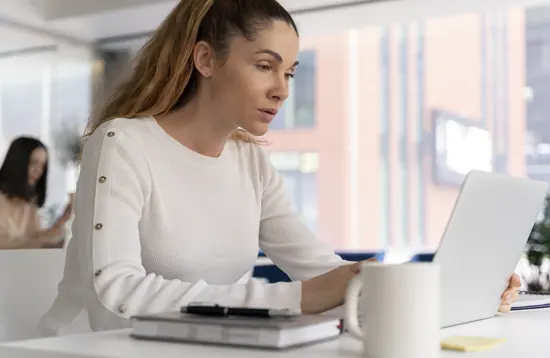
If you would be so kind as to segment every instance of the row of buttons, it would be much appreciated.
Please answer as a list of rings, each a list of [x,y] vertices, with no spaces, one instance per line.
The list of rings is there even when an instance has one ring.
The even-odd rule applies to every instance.
[[[105,176],[100,176],[98,180],[100,184],[101,183],[105,183],[107,179]],[[103,228],[103,224],[102,223],[98,223],[95,225],[95,229],[99,231],[100,230]],[[111,131],[107,133],[108,138],[109,137],[113,137],[115,134],[115,133]],[[95,276],[99,276],[101,274],[101,270],[97,270]]]
[[[122,314],[125,313],[127,309],[126,305],[122,304],[118,307],[118,312]],[[102,184],[106,182],[108,178],[104,176],[100,176],[98,180],[98,182]],[[96,231],[102,230],[103,226],[103,224],[101,223],[97,223],[94,227]],[[103,270],[99,270],[95,271],[94,276],[97,277],[101,275],[102,271]],[[111,131],[107,133],[108,138],[109,137],[114,137],[115,133]]]

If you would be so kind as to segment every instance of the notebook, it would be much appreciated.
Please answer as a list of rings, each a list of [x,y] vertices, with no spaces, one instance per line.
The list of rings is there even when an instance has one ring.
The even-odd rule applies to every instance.
[[[317,315],[301,315],[290,317],[276,317],[267,318],[245,317],[218,317],[191,315],[174,312],[157,314],[135,316],[131,318],[132,329],[130,337],[139,339],[225,345],[242,346],[272,349],[285,349],[297,347],[338,337],[342,332],[342,322],[340,318]]]
[[[517,301],[513,303],[511,309],[512,311],[527,310],[537,309],[550,308],[550,292],[543,292],[523,291],[519,291],[519,295]]]

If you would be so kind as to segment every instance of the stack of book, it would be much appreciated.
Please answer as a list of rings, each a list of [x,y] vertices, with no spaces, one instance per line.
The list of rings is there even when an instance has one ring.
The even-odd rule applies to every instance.
[[[192,343],[229,345],[277,349],[284,349],[302,346],[338,337],[342,332],[342,320],[334,317],[318,315],[297,315],[285,317],[203,316],[176,312],[136,316],[132,317],[132,328],[131,337],[138,339],[187,342]]]

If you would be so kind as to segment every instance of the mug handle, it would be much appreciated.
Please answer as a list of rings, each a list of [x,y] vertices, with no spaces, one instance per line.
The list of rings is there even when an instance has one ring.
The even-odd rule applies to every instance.
[[[364,333],[359,324],[358,315],[358,303],[360,294],[363,287],[363,283],[360,275],[357,275],[350,280],[346,293],[345,304],[345,318],[344,325],[351,335],[358,339],[363,339]]]

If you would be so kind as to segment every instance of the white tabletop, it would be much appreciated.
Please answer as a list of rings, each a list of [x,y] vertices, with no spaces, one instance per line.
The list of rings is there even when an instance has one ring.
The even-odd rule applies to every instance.
[[[21,358],[47,358],[51,357],[70,358],[140,358],[161,357],[165,358],[202,357],[252,358],[281,356],[282,352],[252,349],[175,343],[140,341],[129,338],[127,330],[78,335],[14,342],[0,345],[0,357]],[[505,342],[490,350],[470,354],[442,351],[441,358],[475,355],[476,358],[485,358],[550,357],[550,309],[545,310],[514,312],[486,320],[441,330],[441,338],[453,335],[469,335],[505,338]],[[285,357],[294,358],[315,358],[360,357],[361,343],[345,335],[338,339],[284,352]]]

